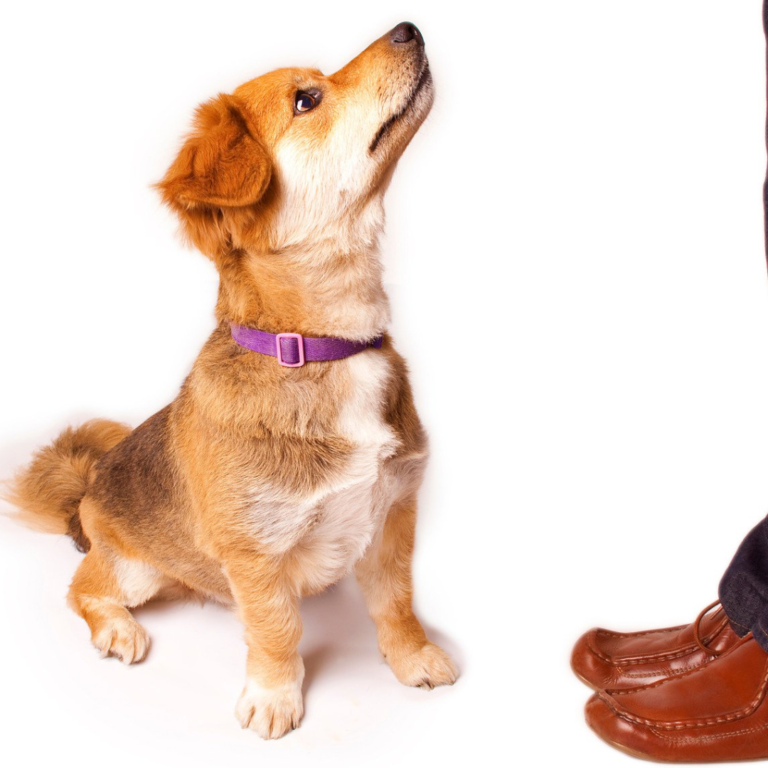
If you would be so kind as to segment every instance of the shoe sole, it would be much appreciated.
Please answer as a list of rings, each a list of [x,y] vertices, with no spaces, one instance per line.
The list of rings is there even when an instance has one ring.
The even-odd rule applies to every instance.
[[[605,743],[617,750],[632,757],[650,762],[668,765],[671,764],[710,764],[710,763],[699,760],[676,760],[654,757],[628,747],[605,737],[600,733],[589,723],[587,723],[593,733]],[[711,761],[711,764],[719,763],[731,763],[764,762],[766,758],[733,758]]]
[[[605,737],[595,729],[588,723],[591,730],[605,743],[617,750],[632,757],[652,762],[668,764],[674,762],[693,762],[691,761],[671,761],[660,759],[627,747],[619,743]]]

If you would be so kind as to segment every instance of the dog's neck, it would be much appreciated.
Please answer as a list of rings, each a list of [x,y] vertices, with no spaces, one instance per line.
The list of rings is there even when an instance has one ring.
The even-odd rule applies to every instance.
[[[286,201],[273,221],[270,247],[247,246],[231,253],[218,263],[221,279],[217,312],[218,321],[233,323],[274,333],[299,333],[306,336],[332,337],[363,341],[381,335],[390,323],[390,304],[383,287],[383,266],[379,255],[378,241],[384,222],[383,185],[359,205],[336,206],[336,216],[330,219],[306,207],[298,218],[299,203]]]
[[[278,252],[234,251],[220,263],[221,278],[216,316],[220,322],[234,323],[275,333],[293,332],[308,336],[335,337],[353,340],[367,340],[379,335],[387,328],[390,318],[389,301],[382,284],[382,266],[376,246],[349,251],[336,249],[331,242],[307,247],[289,247]]]

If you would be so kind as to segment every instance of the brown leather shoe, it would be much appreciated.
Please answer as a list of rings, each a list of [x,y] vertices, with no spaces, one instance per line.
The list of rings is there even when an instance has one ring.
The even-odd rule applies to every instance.
[[[716,606],[717,602],[704,609],[693,623],[675,627],[632,633],[619,633],[599,628],[592,629],[578,640],[572,652],[571,665],[575,674],[589,686],[596,690],[609,688],[613,690],[635,688],[666,678],[682,674],[705,664],[734,645],[739,639],[732,629],[722,608],[710,614],[710,610]]]
[[[612,746],[638,757],[669,762],[712,762],[767,758],[768,754],[768,655],[749,633],[722,655],[708,663],[689,672],[632,690],[600,691],[592,696],[586,706],[586,719],[591,728]]]

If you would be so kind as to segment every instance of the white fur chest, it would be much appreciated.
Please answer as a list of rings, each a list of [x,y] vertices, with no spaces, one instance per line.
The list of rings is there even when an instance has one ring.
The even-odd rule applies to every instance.
[[[304,498],[290,498],[278,489],[255,489],[249,509],[249,526],[263,548],[271,553],[287,556],[294,560],[303,592],[318,591],[346,575],[365,552],[382,523],[397,488],[391,478],[385,477],[384,461],[395,453],[400,442],[383,417],[383,402],[390,375],[387,357],[372,350],[352,357],[345,361],[351,381],[347,398],[340,408],[335,433],[349,441],[354,447],[342,477]]]

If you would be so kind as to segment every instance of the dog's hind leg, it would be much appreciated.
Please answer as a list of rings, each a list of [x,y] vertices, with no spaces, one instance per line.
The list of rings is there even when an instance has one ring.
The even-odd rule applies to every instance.
[[[155,595],[167,582],[163,575],[153,567],[139,560],[130,559],[107,549],[102,545],[94,544],[77,569],[69,591],[69,602],[76,613],[83,617],[89,626],[93,643],[103,656],[116,655],[126,664],[140,661],[146,656],[150,642],[147,632],[135,619],[128,609],[142,604]]]

